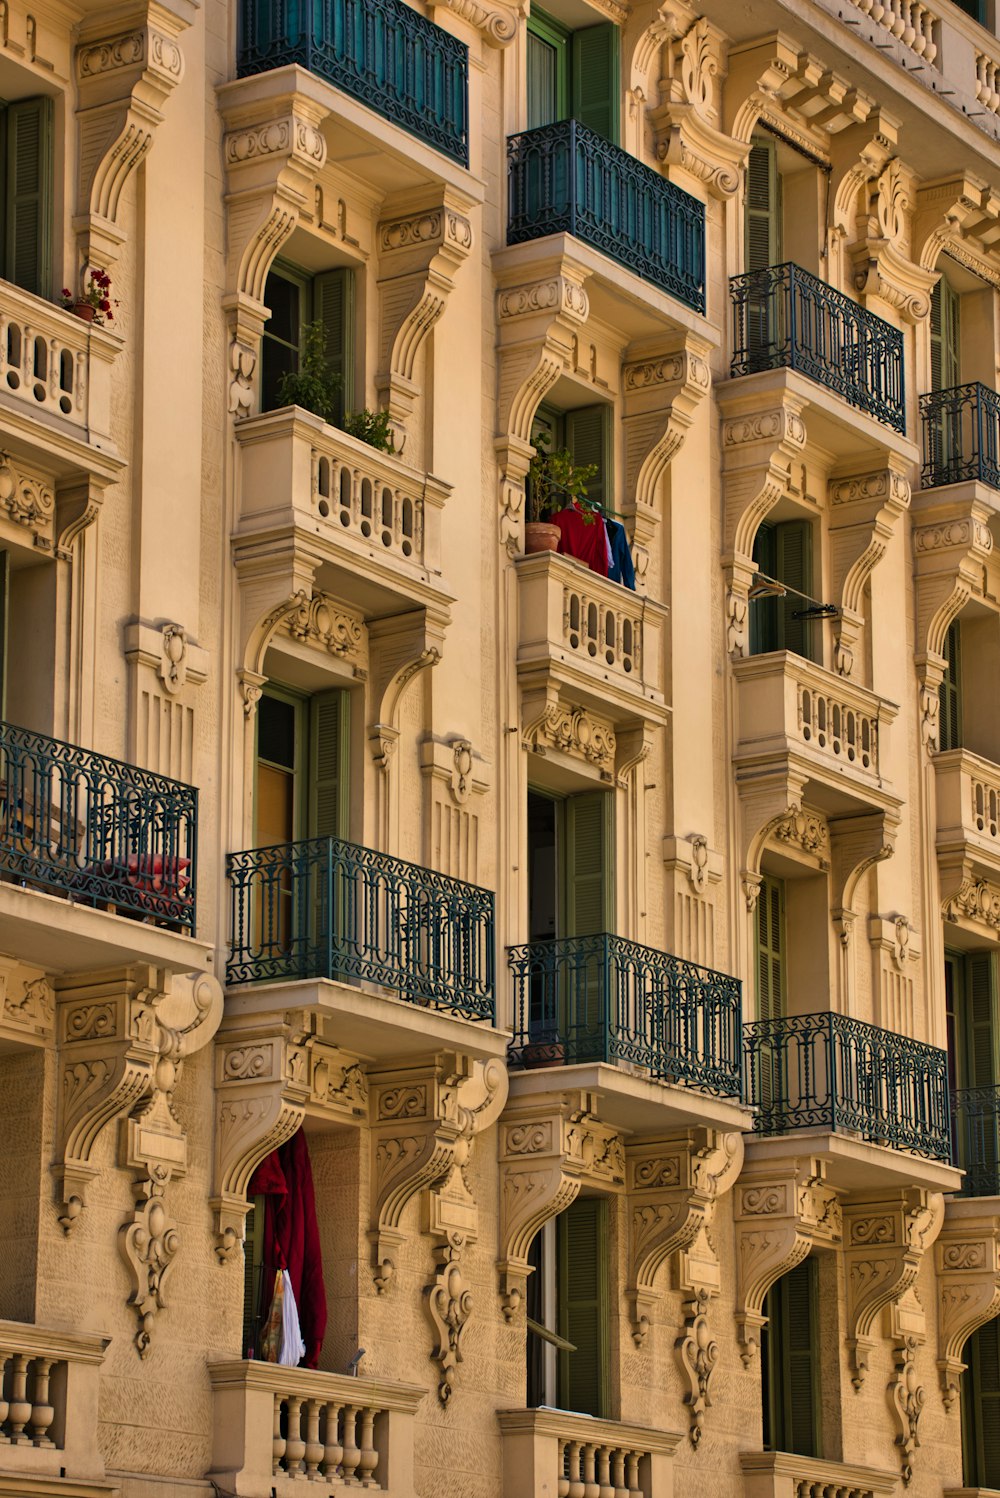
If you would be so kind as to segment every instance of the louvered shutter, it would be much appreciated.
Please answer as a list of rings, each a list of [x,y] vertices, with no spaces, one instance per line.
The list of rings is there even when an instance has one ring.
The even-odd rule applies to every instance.
[[[611,504],[612,409],[610,405],[602,404],[567,412],[564,418],[565,442],[576,466],[597,465],[598,471],[587,487],[587,498],[607,509]]]
[[[939,689],[939,738],[941,751],[945,751],[961,747],[963,739],[961,676],[961,635],[959,621],[954,621],[949,627],[945,638],[944,654],[946,662],[945,674]]]
[[[781,880],[764,874],[757,902],[757,1017],[762,1020],[783,1018],[785,1012],[784,951],[784,886]]]
[[[993,1088],[1000,1081],[996,1061],[996,1020],[995,960],[992,953],[986,951],[972,954],[967,958],[965,988],[965,1044],[967,1085],[974,1088]],[[972,1157],[968,1162],[980,1185],[995,1182],[1000,1156],[996,1114],[987,1107],[974,1110],[970,1122],[970,1150]]]
[[[807,1258],[778,1282],[782,1305],[782,1328],[781,1345],[776,1350],[782,1358],[783,1410],[784,1439],[780,1448],[798,1455],[810,1457],[818,1455],[817,1427],[818,1407],[816,1380],[817,1367],[815,1329],[817,1265],[812,1258]]]
[[[251,1350],[256,1354],[261,1315],[264,1231],[266,1208],[266,1198],[257,1195],[247,1215],[245,1229],[244,1252],[244,1290],[242,1351],[245,1356]]]
[[[963,1446],[965,1459],[964,1479],[967,1485],[991,1489],[1000,1488],[1000,1321],[994,1319],[975,1332],[967,1343],[963,1355],[968,1370],[962,1375]]]
[[[756,655],[773,651],[778,648],[778,599],[772,596],[761,596],[750,601],[750,654]],[[753,547],[753,559],[764,577],[775,578],[777,565],[775,525],[764,524],[758,528]]]
[[[611,880],[609,826],[611,798],[607,793],[598,792],[568,797],[565,803],[565,936],[592,935],[609,929]]]
[[[10,558],[10,554],[5,550],[0,550],[0,719],[6,718],[8,637],[9,628]]]
[[[354,398],[353,380],[354,366],[354,275],[350,269],[342,267],[314,277],[313,285],[313,315],[323,326],[326,357],[330,368],[341,380],[340,388],[334,404],[333,424],[341,423],[345,414],[353,410]]]
[[[619,142],[619,99],[621,90],[619,36],[617,26],[611,22],[574,31],[571,40],[571,115],[615,145]]]
[[[812,528],[809,521],[788,521],[775,526],[776,554],[776,575],[779,581],[794,590],[778,603],[778,648],[791,651],[807,659],[813,659],[815,626],[812,621],[793,618],[793,614],[806,608],[809,599],[798,595],[810,595],[812,588]]]
[[[745,270],[750,271],[761,270],[780,263],[779,182],[777,163],[776,142],[756,136],[752,144],[747,163],[745,211]]]
[[[52,234],[54,175],[53,150],[53,101],[45,96],[10,103],[5,110],[4,277],[33,294],[48,297],[52,290]]]
[[[347,829],[346,800],[347,787],[346,760],[348,741],[348,694],[344,689],[314,696],[310,701],[310,755],[309,836],[314,837],[344,837]]]
[[[579,1198],[557,1220],[558,1264],[558,1332],[577,1349],[559,1354],[558,1402],[562,1408],[604,1419],[607,1415],[608,1313],[607,1203],[601,1198]]]

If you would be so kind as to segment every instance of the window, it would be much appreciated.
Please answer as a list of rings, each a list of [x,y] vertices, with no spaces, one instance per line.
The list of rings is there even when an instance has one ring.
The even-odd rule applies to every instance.
[[[932,292],[930,326],[931,348],[931,388],[936,391],[955,388],[960,382],[961,299],[946,274],[942,274]]]
[[[970,1174],[965,1184],[975,1194],[993,1194],[1000,1165],[1000,1138],[997,1110],[992,1104],[993,1090],[998,1082],[997,989],[995,959],[989,950],[967,954],[945,953],[945,994],[949,1084],[953,1089],[985,1089],[960,1102],[953,1120],[953,1140],[958,1164]]]
[[[10,561],[10,552],[0,549],[0,721],[7,718],[7,681],[8,673],[7,662],[9,631]]]
[[[271,315],[264,329],[261,364],[261,410],[276,410],[281,404],[279,389],[282,375],[298,369],[305,327],[313,321],[322,323],[326,359],[341,382],[333,414],[334,425],[340,423],[353,406],[354,273],[344,266],[314,276],[279,261],[268,276],[265,288],[265,301]]]
[[[0,105],[0,171],[2,175],[3,231],[0,241],[0,276],[35,295],[48,297],[52,290],[53,197],[54,193],[53,100],[47,97],[36,97]]]
[[[528,24],[527,67],[527,107],[528,129],[533,129],[573,117],[612,142],[618,142],[620,85],[619,34],[613,22],[571,31],[550,16],[533,8]]]
[[[761,1332],[761,1363],[764,1449],[811,1457],[820,1455],[819,1426],[817,1307],[817,1263],[811,1256],[778,1280],[766,1295],[763,1310],[767,1320]]]
[[[759,596],[751,596],[750,619],[750,650],[753,655],[779,650],[789,650],[809,660],[816,659],[816,622],[802,615],[812,606],[813,561],[812,526],[807,519],[760,525],[754,543],[753,560],[757,563],[762,580],[770,579],[787,590],[783,597],[764,592]]]
[[[988,25],[985,0],[955,0],[955,4],[964,12],[984,27]]]
[[[958,621],[953,621],[947,631],[944,651],[946,663],[944,677],[939,688],[939,738],[941,751],[963,747],[963,736],[961,676],[961,628]]]
[[[777,163],[777,142],[772,138],[754,135],[747,165],[745,211],[745,271],[761,270],[781,263],[781,183]]]
[[[547,406],[540,407],[532,426],[532,443],[538,447],[540,439],[545,451],[552,452],[565,448],[569,451],[576,466],[596,465],[597,473],[587,486],[587,498],[608,511],[612,503],[613,447],[613,407],[603,403],[563,413]]]
[[[784,881],[765,874],[762,878],[756,910],[757,964],[757,1019],[762,1020],[784,1018],[786,1005],[785,908],[785,890]]]
[[[342,689],[304,697],[269,686],[258,704],[255,816],[256,824],[255,840],[259,846],[270,846],[304,837],[347,836],[349,693]]]
[[[597,934],[612,929],[612,896],[613,798],[605,791],[558,797],[539,791],[528,791],[529,937],[532,941]]]
[[[964,1481],[971,1488],[1000,1489],[1000,1321],[993,1319],[969,1337],[963,1355],[967,1367],[962,1379],[962,1425]]]
[[[528,1254],[534,1270],[527,1283],[527,1377],[529,1406],[550,1405],[603,1419],[608,1415],[608,1372],[610,1357],[609,1279],[607,1203],[603,1198],[581,1197],[537,1235]]]

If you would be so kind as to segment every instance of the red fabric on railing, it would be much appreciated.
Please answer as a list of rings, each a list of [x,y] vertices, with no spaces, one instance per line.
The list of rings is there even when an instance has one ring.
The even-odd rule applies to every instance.
[[[306,1347],[305,1367],[317,1367],[327,1322],[327,1309],[313,1181],[308,1147],[304,1131],[300,1128],[289,1141],[264,1159],[251,1178],[248,1193],[251,1197],[261,1195],[266,1199],[263,1254],[264,1262],[263,1284],[273,1286],[275,1271],[288,1269],[297,1306],[302,1337]]]
[[[606,529],[601,515],[591,514],[589,521],[577,507],[569,507],[551,516],[552,523],[559,527],[561,534],[558,552],[582,561],[597,574],[607,578],[609,570],[609,555]]]

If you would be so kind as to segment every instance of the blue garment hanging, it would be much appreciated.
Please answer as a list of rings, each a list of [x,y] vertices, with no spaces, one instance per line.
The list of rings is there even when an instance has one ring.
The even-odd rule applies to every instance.
[[[605,519],[611,550],[611,560],[609,566],[609,579],[635,591],[635,575],[633,562],[626,532],[622,524],[615,520]]]

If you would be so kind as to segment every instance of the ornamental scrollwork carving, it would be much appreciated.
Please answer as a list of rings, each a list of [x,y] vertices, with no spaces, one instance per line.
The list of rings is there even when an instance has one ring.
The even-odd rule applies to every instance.
[[[936,1245],[938,1292],[938,1365],[945,1408],[950,1414],[956,1406],[960,1390],[960,1379],[965,1367],[963,1352],[969,1336],[1000,1313],[1000,1231],[995,1214],[982,1210],[985,1204],[974,1198],[952,1200],[946,1206],[944,1224]]]
[[[518,14],[504,6],[489,6],[478,0],[435,0],[435,4],[442,4],[480,31],[486,44],[494,48],[507,48],[516,37],[518,26]]]
[[[585,709],[550,701],[545,702],[540,713],[529,715],[531,708],[527,700],[524,706],[525,722],[522,732],[523,746],[542,755],[548,747],[580,758],[611,778],[615,770],[616,737],[611,725]]]
[[[140,1357],[145,1358],[149,1352],[156,1315],[165,1307],[165,1283],[179,1249],[179,1237],[176,1225],[167,1213],[163,1183],[148,1176],[140,1179],[133,1187],[135,1206],[131,1219],[119,1231],[120,1252],[134,1284],[128,1302],[134,1308],[139,1323],[134,1342]]]
[[[696,1450],[703,1433],[705,1412],[712,1404],[710,1389],[712,1376],[719,1357],[719,1349],[710,1329],[707,1314],[709,1300],[707,1292],[703,1292],[685,1305],[684,1331],[675,1344],[682,1371],[689,1383],[683,1399],[690,1416],[689,1438]]]
[[[53,486],[40,476],[30,472],[19,463],[15,466],[6,453],[0,453],[0,512],[5,512],[13,523],[31,533],[33,543],[39,550],[48,552],[54,549],[54,525],[56,510],[56,498]]]
[[[902,1480],[905,1487],[912,1481],[915,1450],[920,1446],[919,1423],[926,1400],[926,1393],[920,1381],[915,1359],[919,1339],[911,1336],[904,1339],[894,1350],[894,1374],[888,1386],[889,1401],[897,1426],[895,1444],[899,1448]]]
[[[901,1306],[917,1277],[924,1254],[933,1246],[944,1217],[943,1197],[917,1188],[908,1188],[894,1198],[860,1199],[853,1197],[844,1207],[845,1244],[844,1253],[847,1275],[847,1338],[852,1367],[852,1382],[856,1391],[861,1389],[868,1370],[879,1318],[885,1306]]]

